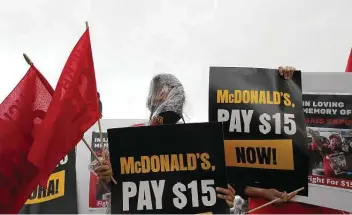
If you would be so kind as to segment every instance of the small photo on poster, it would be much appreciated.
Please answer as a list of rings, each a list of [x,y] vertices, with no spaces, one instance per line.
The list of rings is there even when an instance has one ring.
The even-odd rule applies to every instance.
[[[109,199],[110,199],[110,191],[105,188],[102,183],[100,183],[97,176],[94,172],[94,170],[98,165],[99,167],[99,163],[93,155],[91,157],[91,162],[89,166],[90,170],[90,177],[89,200],[89,208],[103,208],[107,207]],[[103,146],[100,140],[100,136],[99,132],[92,132],[92,148],[95,153],[99,159],[104,160],[109,160],[108,142],[107,137],[107,133],[103,132]],[[102,151],[104,148],[104,156],[102,152]]]
[[[309,176],[310,183],[336,187],[348,189],[352,189],[352,129],[323,128],[319,127],[307,127],[307,137],[310,160],[310,178]]]

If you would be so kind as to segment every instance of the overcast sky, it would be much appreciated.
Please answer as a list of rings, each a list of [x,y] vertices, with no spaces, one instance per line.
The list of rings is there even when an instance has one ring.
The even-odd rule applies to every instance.
[[[186,113],[195,121],[207,121],[208,76],[209,66],[239,66],[275,68],[280,65],[292,65],[305,72],[344,72],[352,43],[351,12],[352,0],[182,0],[96,0],[92,1],[82,0],[62,0],[58,1],[36,0],[2,0],[0,4],[0,60],[1,64],[0,99],[3,100],[29,68],[23,59],[22,52],[27,53],[38,68],[54,87],[64,64],[73,47],[85,29],[84,21],[89,20],[98,87],[104,106],[104,116],[108,118],[146,118],[145,100],[150,80],[154,74],[162,72],[173,73],[184,83],[187,95]]]

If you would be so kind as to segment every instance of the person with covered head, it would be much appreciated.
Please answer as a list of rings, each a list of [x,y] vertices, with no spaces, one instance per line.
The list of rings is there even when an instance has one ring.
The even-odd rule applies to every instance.
[[[169,124],[175,124],[181,122],[186,123],[183,116],[183,112],[185,101],[185,92],[182,84],[174,75],[170,74],[159,74],[152,78],[150,85],[149,92],[147,99],[146,105],[150,113],[149,121],[146,123],[144,123],[133,125],[134,127],[141,126],[155,126]],[[112,173],[112,169],[108,160],[103,160],[101,165],[100,165],[93,170],[97,175],[101,183],[108,184],[109,186],[113,186],[111,182]],[[235,191],[229,184],[227,188],[216,187],[218,198],[226,201],[229,207],[233,207],[233,203],[235,196]],[[109,204],[106,213],[111,213],[110,209],[111,207],[110,202]]]

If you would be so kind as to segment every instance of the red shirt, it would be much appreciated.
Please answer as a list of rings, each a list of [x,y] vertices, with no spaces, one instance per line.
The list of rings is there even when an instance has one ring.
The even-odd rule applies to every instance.
[[[324,176],[327,177],[331,177],[335,176],[334,172],[331,166],[331,161],[332,160],[328,159],[327,158],[328,155],[323,155],[323,160],[324,172]]]
[[[289,203],[284,203],[279,205],[273,204],[258,210],[250,214],[349,214],[348,212],[344,212],[340,210],[338,210],[322,207],[307,204],[303,203],[293,202],[287,202]],[[249,210],[256,208],[268,202],[268,200],[261,198],[252,198],[252,196],[249,200],[249,204],[248,206]]]

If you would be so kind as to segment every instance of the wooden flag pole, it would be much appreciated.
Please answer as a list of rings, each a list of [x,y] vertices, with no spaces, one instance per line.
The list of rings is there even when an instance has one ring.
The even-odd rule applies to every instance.
[[[100,117],[98,120],[98,127],[100,136],[100,140],[102,145],[101,146],[102,154],[105,160],[105,154],[104,150],[103,137],[101,126]],[[88,21],[85,22],[86,26],[86,30],[87,29],[89,28]]]
[[[100,136],[100,140],[102,145],[101,144],[102,155],[105,160],[105,150],[103,142],[103,136],[102,131],[100,117],[98,120],[98,127]],[[89,28],[88,21],[85,22],[86,26],[86,30],[87,29]]]
[[[100,138],[101,148],[102,157],[105,159],[106,157],[104,145],[103,139],[103,135],[102,131],[100,117],[98,120],[98,126]],[[116,185],[117,184],[116,180],[112,177],[111,178],[112,182]],[[86,28],[87,29],[89,28],[88,21],[85,22]]]
[[[82,141],[84,142],[87,147],[91,152],[96,160],[98,161],[101,166],[102,164],[102,163],[99,158],[91,147],[88,143],[84,138],[85,137],[82,137]],[[34,65],[30,58],[24,53],[23,52],[23,56],[28,64],[31,66]],[[112,182],[115,184],[117,184],[116,180],[112,177],[111,178]],[[108,191],[110,191],[109,189]]]
[[[28,56],[24,53],[23,52],[23,56],[27,63],[31,66],[33,65],[33,63]]]
[[[279,198],[276,198],[278,199],[275,199],[267,203],[253,209],[245,213],[248,214],[263,208],[275,203],[283,199]],[[304,188],[303,186],[302,188],[300,188],[288,194],[288,196],[295,194],[296,194],[301,191],[305,189]]]

